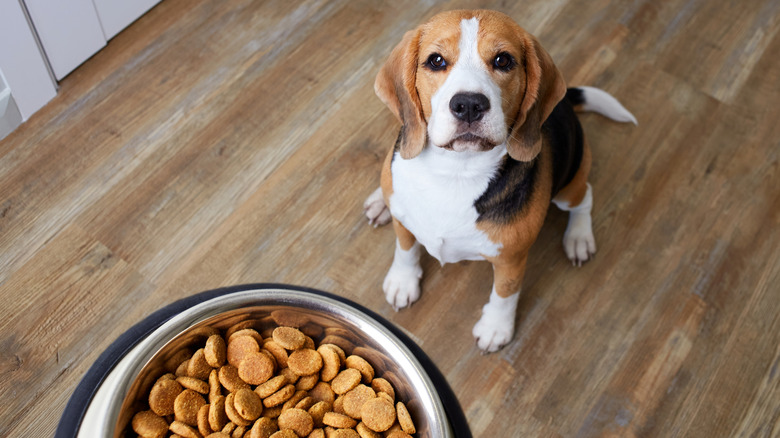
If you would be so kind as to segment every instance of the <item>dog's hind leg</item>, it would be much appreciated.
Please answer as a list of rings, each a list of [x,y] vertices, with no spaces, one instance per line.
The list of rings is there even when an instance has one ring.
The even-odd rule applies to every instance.
[[[363,205],[364,213],[368,219],[370,225],[375,226],[373,227],[384,225],[390,222],[391,218],[391,215],[389,210],[385,203],[381,187],[378,187],[372,194],[368,196]]]
[[[586,140],[584,144],[583,157],[580,167],[571,182],[558,193],[552,201],[560,209],[569,212],[569,221],[564,235],[563,244],[565,252],[574,265],[580,266],[594,255],[596,251],[596,244],[592,229],[591,211],[593,206],[592,187],[587,181],[591,163],[591,153]]]

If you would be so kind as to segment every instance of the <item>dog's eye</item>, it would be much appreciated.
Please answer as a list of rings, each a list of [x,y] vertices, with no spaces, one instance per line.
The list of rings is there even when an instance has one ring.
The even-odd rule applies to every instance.
[[[507,71],[511,70],[515,65],[515,61],[513,57],[509,54],[505,52],[501,52],[494,58],[493,63],[493,67],[498,70]]]
[[[446,69],[447,63],[443,56],[437,53],[432,53],[428,58],[425,64],[428,68],[434,71],[440,71]]]

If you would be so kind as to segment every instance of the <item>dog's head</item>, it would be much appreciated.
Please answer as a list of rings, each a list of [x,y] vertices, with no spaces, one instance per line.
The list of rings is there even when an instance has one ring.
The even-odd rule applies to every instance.
[[[439,14],[413,31],[407,32],[402,40],[394,49],[376,78],[375,91],[380,98],[402,122],[400,153],[405,160],[417,156],[429,141],[432,146],[459,151],[484,151],[504,143],[511,157],[520,161],[531,161],[541,149],[541,125],[566,93],[566,85],[548,53],[542,48],[537,40],[504,14],[493,11],[478,10],[474,11],[452,11]]]

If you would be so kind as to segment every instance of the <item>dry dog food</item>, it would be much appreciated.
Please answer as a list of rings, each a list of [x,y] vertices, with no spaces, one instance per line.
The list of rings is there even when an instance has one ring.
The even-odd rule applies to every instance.
[[[325,336],[318,346],[312,338],[297,328],[282,326],[259,332],[247,321],[228,328],[224,337],[212,329],[204,329],[205,345],[191,353],[176,352],[165,362],[169,372],[158,378],[149,391],[146,408],[136,413],[131,422],[131,429],[142,438],[186,437],[191,438],[337,438],[410,437],[417,432],[405,403],[397,400],[395,390],[388,380],[375,376],[375,368],[360,354],[345,354],[353,349],[336,335]]]

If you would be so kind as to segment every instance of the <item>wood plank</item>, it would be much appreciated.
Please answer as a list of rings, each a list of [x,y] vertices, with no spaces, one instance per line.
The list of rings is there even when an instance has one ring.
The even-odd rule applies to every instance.
[[[9,402],[0,411],[0,436],[51,436],[72,389],[100,352],[121,333],[159,307],[206,289],[244,283],[283,282],[328,290],[367,306],[406,331],[438,365],[457,395],[475,436],[580,437],[673,437],[780,436],[780,288],[780,148],[776,104],[780,96],[780,6],[771,0],[739,2],[688,0],[619,2],[574,0],[385,2],[333,1],[165,0],[111,41],[107,47],[65,79],[58,97],[0,144],[0,300],[0,395]],[[395,312],[385,301],[380,287],[392,259],[395,237],[391,227],[370,228],[362,214],[362,201],[378,186],[380,166],[399,129],[398,123],[372,92],[375,73],[404,33],[440,10],[476,6],[503,10],[537,35],[571,84],[595,85],[615,94],[638,118],[639,126],[617,124],[593,113],[580,116],[593,151],[594,229],[599,250],[594,260],[580,268],[571,267],[560,245],[568,216],[553,207],[531,253],[518,311],[515,340],[497,354],[481,355],[470,333],[490,292],[492,268],[482,261],[443,265],[424,254],[423,297],[410,308]]]

